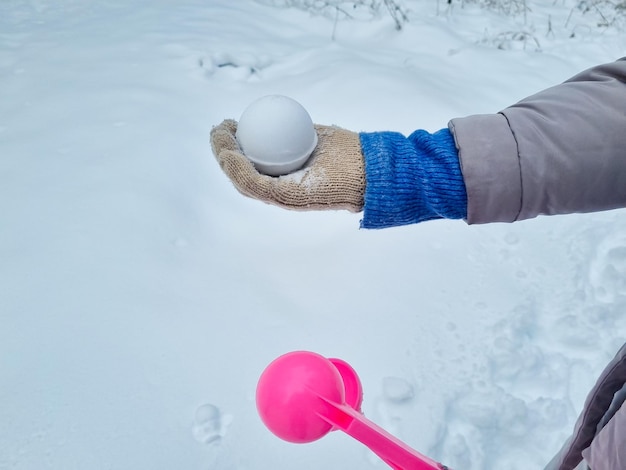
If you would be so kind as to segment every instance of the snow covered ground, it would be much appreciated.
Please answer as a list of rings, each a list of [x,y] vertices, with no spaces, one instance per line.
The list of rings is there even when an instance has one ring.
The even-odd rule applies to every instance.
[[[268,93],[282,93],[301,101],[316,122],[357,130],[438,130],[452,117],[495,111],[592,65],[624,56],[626,37],[615,28],[604,29],[565,1],[528,2],[531,11],[511,18],[470,5],[408,1],[410,20],[399,33],[387,15],[368,21],[335,21],[294,9],[274,8],[249,0],[155,1],[3,0],[0,9],[0,469],[200,469],[241,470],[386,468],[360,444],[337,432],[308,445],[288,444],[269,434],[258,418],[253,400],[257,378],[269,361],[290,350],[307,349],[349,361],[361,376],[365,392],[364,414],[414,447],[458,470],[542,469],[568,435],[590,385],[626,337],[626,217],[624,211],[536,219],[511,225],[468,226],[462,222],[441,221],[381,231],[358,230],[359,215],[344,213],[291,213],[240,197],[210,155],[209,129],[225,118],[237,118],[250,101]]]

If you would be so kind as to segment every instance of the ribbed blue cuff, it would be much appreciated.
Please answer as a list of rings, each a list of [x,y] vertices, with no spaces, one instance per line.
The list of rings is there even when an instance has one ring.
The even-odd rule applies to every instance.
[[[443,129],[433,134],[418,129],[407,138],[401,134],[392,132],[360,133],[360,140],[365,160],[366,182],[364,209],[364,216],[361,222],[361,228],[383,228],[411,224],[440,218],[457,219],[467,218],[467,196],[454,139],[448,129]]]

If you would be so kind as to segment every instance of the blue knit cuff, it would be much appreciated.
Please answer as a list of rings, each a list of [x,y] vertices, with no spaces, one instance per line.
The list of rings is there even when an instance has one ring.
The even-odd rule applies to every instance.
[[[440,218],[459,219],[466,218],[467,210],[467,196],[454,139],[448,129],[443,129],[433,134],[420,130],[416,131],[407,138],[401,134],[392,132],[360,133],[360,139],[365,161],[366,183],[363,218],[361,228],[383,228],[411,224]]]

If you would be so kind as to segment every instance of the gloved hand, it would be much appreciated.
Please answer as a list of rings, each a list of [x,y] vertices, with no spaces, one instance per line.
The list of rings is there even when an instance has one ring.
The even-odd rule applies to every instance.
[[[333,126],[315,126],[318,136],[318,145],[302,169],[287,175],[275,177],[260,174],[242,152],[236,138],[237,122],[233,120],[226,120],[211,130],[211,142],[213,151],[222,169],[240,192],[249,197],[284,208],[297,210],[344,209],[354,212],[362,211],[364,202],[365,180],[364,161],[358,134]]]

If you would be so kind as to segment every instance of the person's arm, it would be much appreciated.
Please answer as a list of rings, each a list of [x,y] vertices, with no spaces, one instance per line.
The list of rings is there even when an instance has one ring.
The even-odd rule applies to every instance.
[[[365,228],[384,228],[443,218],[466,218],[466,195],[457,152],[451,133],[447,128],[433,134],[423,131],[417,131],[407,137],[395,132],[356,133],[332,126],[317,126],[318,145],[303,169],[287,175],[275,177],[260,174],[243,154],[236,140],[237,122],[228,119],[211,131],[211,143],[220,166],[242,194],[286,209],[303,210],[346,209],[353,212],[365,211],[360,225]]]
[[[452,120],[449,126],[455,138],[468,195],[467,221],[472,224],[499,221],[510,222],[534,217],[541,214],[560,214],[597,211],[626,207],[626,59],[595,67],[579,74],[564,83],[531,96],[497,114],[473,116]]]
[[[289,209],[346,209],[356,212],[365,210],[361,226],[368,228],[382,228],[441,218],[463,218],[469,223],[510,222],[547,214],[597,211],[626,206],[626,59],[592,68],[563,83],[532,96],[496,114],[470,116],[451,120],[448,128],[432,134],[419,130],[407,137],[391,132],[355,133],[334,127],[318,126],[319,144],[304,169],[290,175],[275,177],[260,175],[241,152],[234,136],[237,124],[233,121],[226,121],[211,131],[213,150],[222,168],[240,192],[248,196]]]

